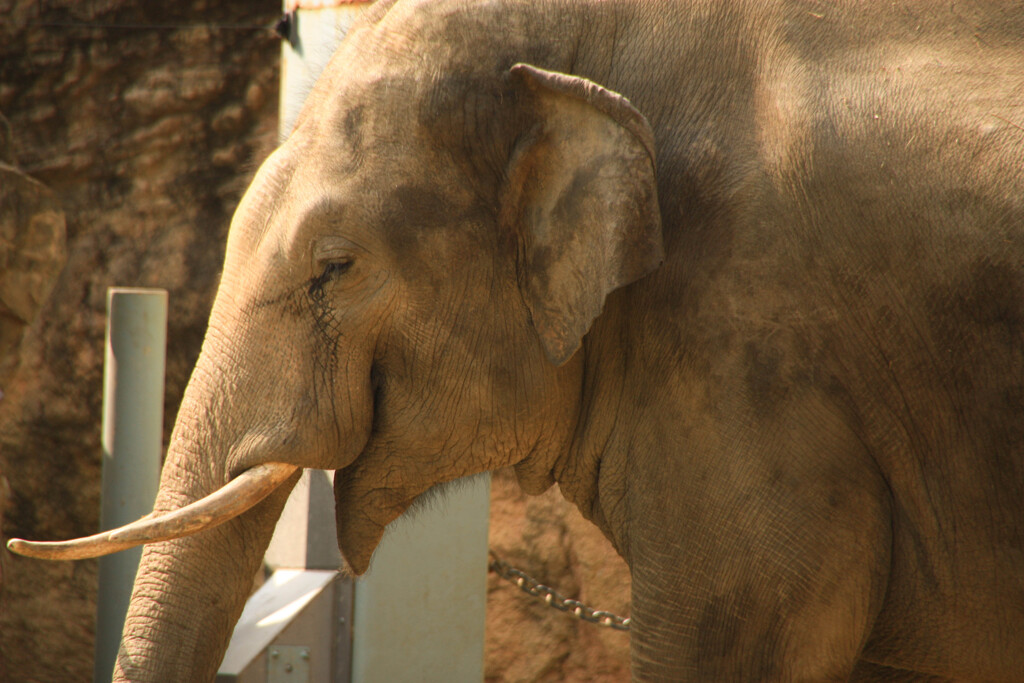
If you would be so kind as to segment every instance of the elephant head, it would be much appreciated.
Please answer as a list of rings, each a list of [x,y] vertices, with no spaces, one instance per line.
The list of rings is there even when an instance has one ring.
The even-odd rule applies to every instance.
[[[468,475],[517,463],[528,491],[550,486],[553,463],[565,454],[577,426],[582,377],[579,346],[611,292],[650,273],[663,259],[652,134],[646,121],[626,99],[582,78],[522,63],[510,52],[481,49],[486,36],[453,43],[443,26],[377,14],[354,31],[315,86],[290,138],[263,164],[232,219],[222,277],[205,340],[174,426],[154,514],[124,529],[62,544],[12,543],[19,553],[84,558],[146,542],[119,657],[118,675],[135,680],[205,680],[215,671],[291,485],[302,468],[334,469],[339,548],[352,572],[363,573],[385,528],[430,487]],[[536,62],[567,69],[549,55],[537,54]],[[391,21],[404,21],[402,32],[389,29]]]

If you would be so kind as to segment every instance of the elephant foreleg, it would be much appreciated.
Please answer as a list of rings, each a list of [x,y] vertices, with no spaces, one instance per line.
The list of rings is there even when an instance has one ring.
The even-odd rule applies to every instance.
[[[891,541],[888,486],[857,452],[845,453],[834,443],[831,450],[782,454],[777,444],[745,451],[734,448],[675,459],[633,486],[657,490],[675,481],[676,493],[650,496],[659,505],[634,516],[630,531],[633,583],[633,673],[638,681],[846,681],[852,673],[886,594]]]

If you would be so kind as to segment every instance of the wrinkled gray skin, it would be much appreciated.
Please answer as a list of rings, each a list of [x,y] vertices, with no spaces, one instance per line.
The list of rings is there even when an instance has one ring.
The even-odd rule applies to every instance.
[[[912,671],[959,679],[1019,680],[1024,666],[1024,11],[1019,3],[612,2],[403,0],[374,8],[348,39],[315,89],[292,136],[262,167],[235,215],[208,336],[178,416],[157,507],[168,511],[208,493],[251,465],[271,460],[336,470],[339,546],[354,573],[365,571],[384,528],[428,488],[457,477],[513,464],[526,491],[539,493],[554,482],[609,537],[633,571],[633,676],[662,681],[916,680]],[[118,675],[130,680],[197,681],[212,678],[289,488],[285,486],[249,513],[208,533],[147,548],[126,627]],[[622,98],[558,73],[584,77]]]

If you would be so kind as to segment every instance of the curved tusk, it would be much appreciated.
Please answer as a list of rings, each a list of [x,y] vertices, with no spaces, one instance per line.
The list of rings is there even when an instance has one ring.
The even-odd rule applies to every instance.
[[[246,471],[210,495],[180,509],[158,516],[152,513],[126,526],[86,537],[58,542],[35,542],[12,538],[7,545],[8,549],[18,554],[34,558],[67,560],[99,557],[142,544],[161,542],[190,535],[218,525],[241,514],[265,498],[300,468],[294,465],[273,462],[258,465]]]

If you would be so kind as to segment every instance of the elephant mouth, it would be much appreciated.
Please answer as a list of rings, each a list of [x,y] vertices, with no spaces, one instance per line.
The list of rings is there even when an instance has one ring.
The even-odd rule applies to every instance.
[[[166,541],[191,535],[216,526],[240,515],[267,497],[300,468],[286,463],[271,462],[259,465],[245,471],[227,484],[211,494],[182,508],[160,515],[153,513],[125,526],[86,537],[56,542],[40,542],[12,539],[7,544],[8,549],[18,554],[39,559],[63,560],[86,559],[107,555],[139,545]]]

